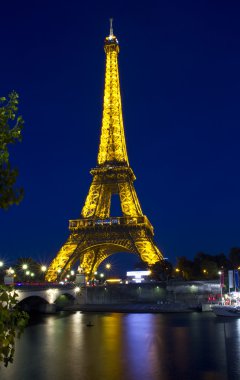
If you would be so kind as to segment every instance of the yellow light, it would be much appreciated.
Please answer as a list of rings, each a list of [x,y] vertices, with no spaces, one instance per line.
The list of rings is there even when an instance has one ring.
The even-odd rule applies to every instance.
[[[111,264],[109,263],[106,264],[106,269],[111,269]]]
[[[121,279],[107,279],[106,282],[109,283],[120,283],[121,281]]]
[[[48,269],[47,268],[44,264],[42,267],[41,265],[41,271],[44,272]]]
[[[28,266],[27,264],[23,264],[22,267],[23,270],[25,270],[29,267]]]
[[[175,269],[176,272],[180,272],[180,269],[178,268]]]
[[[58,289],[48,289],[47,292],[47,297],[50,304],[53,304],[55,301],[59,292]]]

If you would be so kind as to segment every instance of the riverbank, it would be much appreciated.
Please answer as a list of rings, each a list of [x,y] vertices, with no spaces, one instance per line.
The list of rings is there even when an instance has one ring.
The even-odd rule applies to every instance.
[[[200,308],[196,307],[192,308],[182,303],[176,303],[154,304],[145,304],[139,303],[141,304],[83,304],[85,305],[79,304],[69,305],[64,308],[65,311],[71,311],[94,312],[108,312],[129,313],[170,313],[185,312],[200,311]]]

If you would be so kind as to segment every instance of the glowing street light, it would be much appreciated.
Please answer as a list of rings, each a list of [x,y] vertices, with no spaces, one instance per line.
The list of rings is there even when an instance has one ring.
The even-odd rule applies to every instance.
[[[221,304],[222,302],[222,285],[223,287],[222,280],[222,276],[223,274],[220,270],[218,273],[220,277],[220,288],[221,300]]]
[[[70,272],[72,276],[76,273],[75,272],[74,270],[70,270],[72,271]]]
[[[4,262],[2,261],[0,261],[0,268],[4,266]]]
[[[25,270],[29,269],[28,268],[28,265],[26,263],[22,265],[22,269]]]
[[[107,263],[105,267],[106,267],[106,269],[110,270],[111,268],[111,264],[109,263]]]
[[[81,289],[79,288],[81,287],[76,286],[78,287],[75,287],[74,291],[75,293],[79,293]]]
[[[45,265],[42,265],[41,267],[41,271],[44,272],[46,272],[47,268]]]

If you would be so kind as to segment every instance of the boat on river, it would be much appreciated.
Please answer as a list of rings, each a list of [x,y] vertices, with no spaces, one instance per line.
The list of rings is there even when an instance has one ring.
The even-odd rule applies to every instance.
[[[218,316],[231,317],[240,318],[240,306],[230,305],[215,305],[217,306],[212,306],[212,310],[216,316]]]

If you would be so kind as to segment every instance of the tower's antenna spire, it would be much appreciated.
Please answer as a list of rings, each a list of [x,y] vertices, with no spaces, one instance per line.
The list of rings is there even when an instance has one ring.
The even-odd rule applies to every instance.
[[[110,20],[110,32],[109,37],[113,37],[113,29],[112,25],[113,21],[113,18],[108,19]]]

